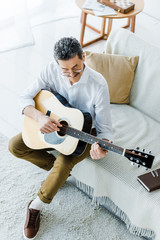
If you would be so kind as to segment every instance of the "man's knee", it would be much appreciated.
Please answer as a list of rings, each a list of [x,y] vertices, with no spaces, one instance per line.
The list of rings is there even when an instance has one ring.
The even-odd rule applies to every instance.
[[[8,149],[11,153],[12,154],[17,157],[20,157],[21,153],[22,150],[23,152],[23,150],[20,145],[21,145],[21,136],[20,134],[16,136],[15,136],[9,140],[8,147]]]
[[[14,138],[11,138],[9,141],[8,145],[8,149],[10,152],[11,153],[16,156],[16,150],[14,142]]]
[[[62,154],[60,154],[56,160],[54,164],[54,168],[59,168],[59,170],[66,172],[70,171],[68,172],[70,172],[74,166],[74,164],[72,160],[72,156],[66,156]]]

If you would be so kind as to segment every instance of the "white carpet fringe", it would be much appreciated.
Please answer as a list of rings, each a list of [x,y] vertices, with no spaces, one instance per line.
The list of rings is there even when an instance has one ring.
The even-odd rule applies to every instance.
[[[77,188],[78,188],[84,192],[92,198],[92,204],[99,205],[101,205],[105,207],[123,221],[126,225],[126,226],[130,233],[140,237],[145,237],[149,240],[153,240],[155,239],[155,235],[154,231],[148,229],[144,229],[136,226],[132,224],[130,220],[126,214],[117,206],[114,203],[111,199],[105,196],[101,197],[99,197],[93,196],[94,189],[91,187],[81,182],[76,179],[75,183]]]

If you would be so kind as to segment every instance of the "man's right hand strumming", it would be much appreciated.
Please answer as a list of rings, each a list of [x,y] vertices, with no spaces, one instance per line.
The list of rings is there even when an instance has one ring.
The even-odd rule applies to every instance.
[[[55,131],[59,131],[59,128],[57,127],[62,127],[62,126],[59,122],[52,118],[44,115],[40,116],[38,119],[38,123],[40,131],[44,133],[49,133]]]
[[[50,117],[45,115],[41,112],[35,108],[36,107],[29,105],[31,106],[27,106],[23,111],[24,114],[29,117],[33,119],[38,122],[39,128],[41,132],[45,133],[49,133],[55,131],[59,131],[59,128],[57,127],[62,127],[62,125],[56,120]]]

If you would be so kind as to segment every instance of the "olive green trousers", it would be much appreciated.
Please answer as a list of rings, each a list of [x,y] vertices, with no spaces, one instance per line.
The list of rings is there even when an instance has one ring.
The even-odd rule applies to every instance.
[[[82,155],[78,156],[68,155],[64,155],[60,153],[57,158],[56,158],[45,149],[41,150],[35,150],[30,148],[26,146],[22,138],[22,134],[21,133],[10,139],[9,144],[9,151],[15,156],[19,158],[24,159],[47,171],[51,170],[48,176],[39,190],[38,193],[39,198],[45,203],[50,203],[55,195],[59,189],[65,182],[69,175],[73,167],[79,162],[86,158],[89,154],[91,148],[91,144],[88,144],[86,149],[83,153]]]

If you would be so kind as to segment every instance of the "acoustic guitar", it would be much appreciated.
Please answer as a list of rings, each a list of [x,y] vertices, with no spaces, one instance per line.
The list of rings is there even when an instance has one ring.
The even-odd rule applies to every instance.
[[[22,132],[22,136],[24,141],[27,146],[33,149],[47,149],[49,148],[57,150],[65,155],[81,155],[84,151],[86,149],[87,143],[92,144],[96,142],[100,145],[101,148],[119,154],[128,158],[131,162],[136,163],[140,166],[141,165],[147,168],[151,168],[154,160],[154,156],[143,151],[142,152],[137,149],[127,149],[123,148],[92,135],[91,136],[92,124],[92,118],[90,114],[86,112],[83,112],[71,106],[64,97],[56,93],[52,93],[46,90],[41,90],[34,99],[35,101],[35,108],[58,121],[63,125],[60,127],[60,131],[56,131],[46,134],[43,133],[39,130],[38,123],[34,120],[26,116],[25,115],[24,122]]]

